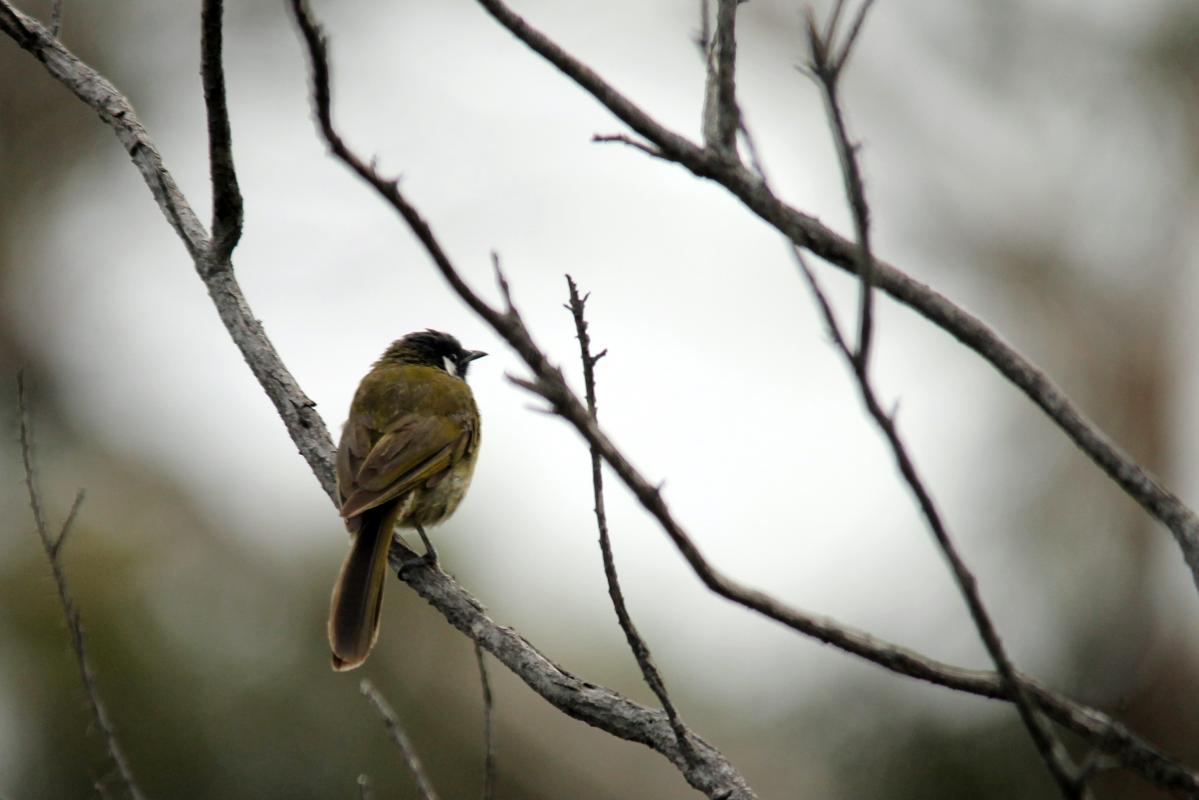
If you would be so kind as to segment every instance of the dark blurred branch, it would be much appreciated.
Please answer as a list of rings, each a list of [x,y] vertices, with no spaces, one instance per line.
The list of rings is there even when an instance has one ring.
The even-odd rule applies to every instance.
[[[594,506],[604,570],[610,596],[619,623],[646,683],[658,698],[674,732],[688,769],[696,762],[689,739],[690,733],[679,716],[670,698],[664,683],[654,663],[648,646],[637,630],[628,612],[618,577],[607,524],[602,477],[602,456],[593,443],[589,448],[591,460]],[[592,355],[587,322],[585,318],[585,305],[589,296],[581,297],[572,278],[568,274],[569,303],[567,307],[573,318],[579,343],[587,408],[592,419],[598,422],[594,367],[607,351]]]
[[[37,532],[49,563],[69,632],[71,646],[96,727],[103,738],[106,750],[127,795],[134,800],[143,800],[143,796],[133,777],[131,768],[118,742],[115,730],[101,697],[94,672],[86,652],[81,616],[69,592],[61,557],[61,551],[72,523],[76,518],[84,498],[84,491],[78,492],[65,522],[56,536],[51,536],[37,482],[33,456],[32,435],[29,422],[23,373],[19,372],[17,378],[17,401],[19,421],[19,436],[26,486]]]
[[[382,695],[367,678],[360,682],[360,691],[368,700],[382,719],[389,736],[397,746],[407,767],[414,779],[421,797],[425,800],[438,800],[438,797],[397,715]]]
[[[814,11],[808,6],[805,18],[809,60],[806,71],[822,91],[840,164],[859,248],[859,337],[856,349],[851,349],[814,274],[798,246],[790,248],[822,312],[830,337],[854,373],[859,390],[868,412],[888,442],[894,458],[952,572],[980,636],[1038,752],[1064,796],[1069,800],[1086,796],[1086,783],[1053,730],[1037,713],[1019,679],[983,601],[975,577],[959,553],[928,490],[898,432],[894,419],[883,410],[868,374],[869,354],[872,335],[873,261],[869,236],[869,211],[855,146],[850,143],[839,98],[839,79],[873,0],[863,0],[845,44],[836,42],[838,22],[846,6],[843,0],[838,1],[823,33],[817,25]]]
[[[996,667],[1007,696],[1012,700],[1040,755],[1047,765],[1064,797],[1073,800],[1087,796],[1084,783],[1061,742],[1037,712],[1004,647],[979,592],[976,579],[960,555],[927,488],[920,477],[892,418],[882,407],[864,368],[858,361],[861,352],[852,350],[832,312],[831,306],[800,249],[793,246],[792,251],[822,313],[831,339],[855,373],[859,391],[870,415],[886,439],[900,472],[916,500],[937,543],[948,563],[977,630],[992,661]]]
[[[214,267],[229,267],[229,258],[241,235],[243,222],[243,202],[234,165],[223,67],[222,0],[204,0],[202,8],[201,74],[207,113],[209,144],[209,165],[213,196],[213,209],[211,253]]]
[[[484,782],[481,794],[482,800],[493,800],[495,795],[496,775],[496,759],[494,721],[494,707],[491,687],[483,649],[476,640],[474,647],[482,688],[482,696],[484,707],[484,739],[485,743]]]
[[[1199,589],[1199,516],[1128,455],[1084,415],[1045,374],[980,321],[932,289],[884,261],[874,258],[872,276],[877,287],[922,315],[984,358],[1046,413],[1080,449],[1148,513],[1171,530]],[[655,155],[683,166],[697,176],[718,183],[742,201],[753,212],[796,244],[847,272],[859,273],[860,246],[821,224],[816,218],[798,211],[774,195],[753,170],[721,151],[698,145],[662,125],[595,73],[498,0],[477,0],[495,20],[607,108],[656,150]]]
[[[834,621],[787,607],[764,593],[740,585],[710,566],[672,515],[656,486],[647,481],[609,440],[567,384],[560,370],[538,349],[512,300],[510,289],[496,261],[496,274],[503,305],[497,309],[481,299],[464,281],[417,210],[400,192],[396,181],[380,177],[371,166],[349,152],[332,128],[328,88],[328,65],[323,35],[309,16],[302,0],[291,0],[313,63],[313,93],[318,121],[332,150],[398,212],[425,249],[431,261],[463,301],[508,342],[530,369],[535,380],[509,379],[542,397],[593,446],[661,526],[708,588],[720,595],[812,637],[895,672],[968,693],[1011,702],[1010,689],[996,673],[966,670],[942,663]],[[620,737],[646,744],[678,764],[682,763],[676,740],[665,714],[644,708],[607,689],[586,683],[556,667],[513,631],[494,625],[479,605],[446,574],[426,566],[404,565],[411,554],[393,547],[390,563],[406,581],[460,630],[477,641],[543,697],[564,712]],[[1074,702],[1017,672],[1017,678],[1042,711],[1156,785],[1183,793],[1199,794],[1199,773],[1173,760],[1100,711]],[[710,796],[751,797],[752,793],[721,754],[697,738],[696,750],[705,770],[692,773],[714,779],[697,788]]]

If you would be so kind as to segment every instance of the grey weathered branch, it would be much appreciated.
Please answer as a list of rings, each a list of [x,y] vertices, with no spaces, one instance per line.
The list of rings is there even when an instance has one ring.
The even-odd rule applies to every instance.
[[[986,325],[936,291],[877,257],[872,263],[875,285],[898,301],[905,304],[977,353],[1033,401],[1085,454],[1146,511],[1170,530],[1199,589],[1199,516],[1149,472],[1118,447],[1097,425],[1090,421],[1045,373],[1014,349]],[[824,226],[819,220],[786,204],[769,190],[754,171],[726,153],[698,145],[661,124],[590,69],[498,0],[477,0],[492,17],[518,39],[595,98],[644,140],[640,146],[659,158],[679,164],[697,176],[714,181],[741,200],[745,206],[796,244],[843,270],[858,273],[859,245]]]

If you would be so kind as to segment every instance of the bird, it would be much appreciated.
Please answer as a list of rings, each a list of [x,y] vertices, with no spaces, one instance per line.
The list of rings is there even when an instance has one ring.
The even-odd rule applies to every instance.
[[[487,353],[465,349],[453,335],[431,329],[407,334],[390,345],[358,385],[337,449],[336,474],[341,516],[353,540],[333,588],[327,631],[335,671],[353,670],[365,661],[378,639],[380,611],[390,546],[395,528],[415,528],[426,548],[422,563],[435,565],[438,557],[424,529],[444,521],[454,513],[469,488],[480,445],[480,415],[466,376],[470,365]]]

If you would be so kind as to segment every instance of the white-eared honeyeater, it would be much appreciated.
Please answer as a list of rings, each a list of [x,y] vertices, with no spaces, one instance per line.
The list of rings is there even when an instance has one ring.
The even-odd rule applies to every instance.
[[[423,529],[446,520],[456,509],[469,486],[480,442],[480,414],[465,378],[471,362],[487,354],[464,349],[454,336],[428,329],[408,335],[392,343],[359,384],[338,447],[336,470],[342,516],[353,540],[333,590],[328,630],[334,670],[349,670],[364,662],[378,637],[379,618],[389,550],[395,527],[415,528],[426,546],[426,559],[435,563],[436,555]]]

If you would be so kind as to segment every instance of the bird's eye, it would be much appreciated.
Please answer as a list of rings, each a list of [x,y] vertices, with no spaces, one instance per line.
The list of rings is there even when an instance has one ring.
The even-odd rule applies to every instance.
[[[443,360],[445,371],[454,376],[458,376],[458,367],[456,362],[446,355]]]

